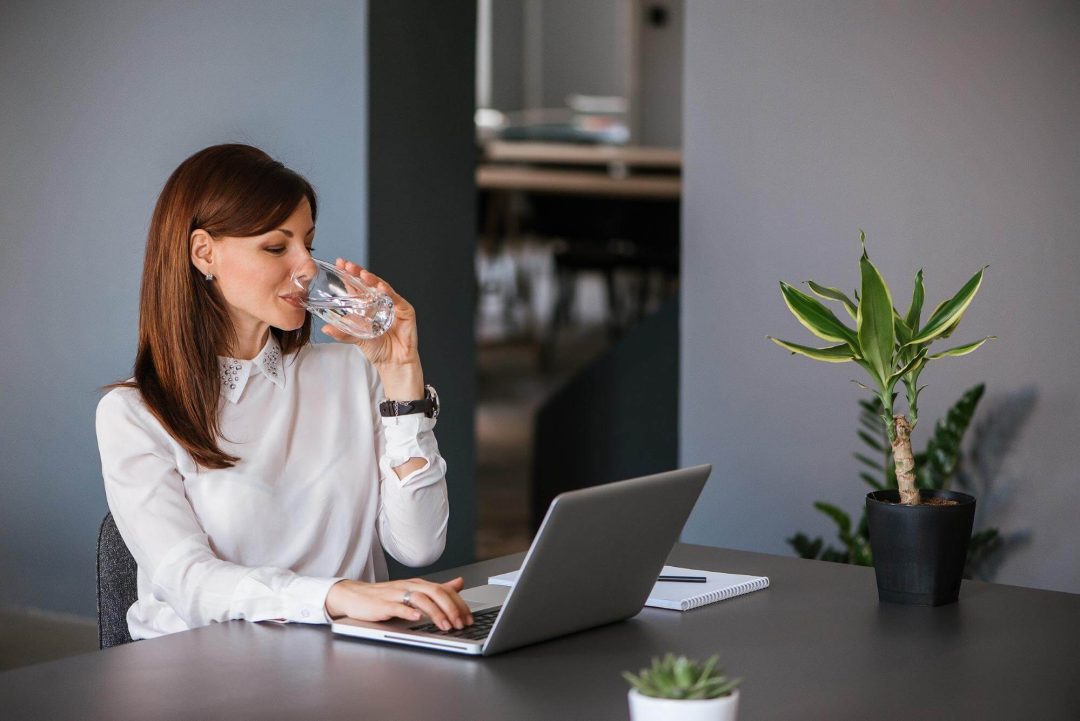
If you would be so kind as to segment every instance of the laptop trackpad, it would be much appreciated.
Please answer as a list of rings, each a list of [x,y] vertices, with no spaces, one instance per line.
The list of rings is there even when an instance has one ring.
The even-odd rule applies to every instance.
[[[510,590],[507,586],[489,584],[470,588],[463,590],[459,595],[468,603],[470,610],[475,611],[489,607],[502,605]]]

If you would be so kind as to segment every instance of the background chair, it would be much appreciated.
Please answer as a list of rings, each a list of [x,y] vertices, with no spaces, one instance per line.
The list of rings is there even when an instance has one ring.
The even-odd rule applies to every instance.
[[[556,305],[542,352],[543,365],[550,368],[559,330],[568,325],[578,275],[591,272],[600,273],[604,278],[610,313],[608,324],[609,337],[614,340],[645,317],[651,282],[654,278],[661,280],[660,303],[674,295],[679,271],[680,202],[676,199],[633,199],[545,194],[529,196],[531,215],[524,221],[528,231],[541,236],[558,239],[555,245],[554,258],[558,283]],[[634,279],[637,293],[621,295],[616,287],[616,271]]]
[[[137,601],[137,565],[120,534],[110,512],[101,522],[97,545],[97,600],[99,648],[103,649],[132,642],[126,619],[127,610]]]

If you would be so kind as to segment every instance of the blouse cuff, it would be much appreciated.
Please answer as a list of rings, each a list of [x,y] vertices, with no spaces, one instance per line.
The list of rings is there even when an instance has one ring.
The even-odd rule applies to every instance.
[[[288,586],[285,593],[287,620],[294,622],[319,624],[328,623],[332,621],[325,609],[326,598],[332,586],[345,578],[326,578],[297,576]]]
[[[381,418],[386,446],[385,447],[386,456],[391,468],[396,468],[407,462],[411,458],[428,458],[428,454],[422,449],[422,436],[431,432],[435,426],[437,420],[419,413],[402,416]]]

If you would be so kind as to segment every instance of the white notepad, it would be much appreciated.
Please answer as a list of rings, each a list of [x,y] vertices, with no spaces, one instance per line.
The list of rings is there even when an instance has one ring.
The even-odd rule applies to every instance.
[[[664,566],[660,575],[683,576],[705,576],[707,581],[703,583],[669,582],[657,582],[645,603],[646,606],[684,611],[769,587],[769,579],[764,577],[707,571],[670,566]],[[515,584],[520,574],[520,570],[489,577],[488,582],[492,584],[511,586]]]

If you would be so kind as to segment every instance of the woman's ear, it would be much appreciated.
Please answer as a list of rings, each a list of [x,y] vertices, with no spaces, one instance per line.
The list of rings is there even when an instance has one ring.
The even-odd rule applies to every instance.
[[[214,272],[213,255],[213,247],[212,238],[208,232],[202,229],[197,229],[192,232],[190,239],[190,253],[191,261],[198,271],[204,275],[212,275]]]

